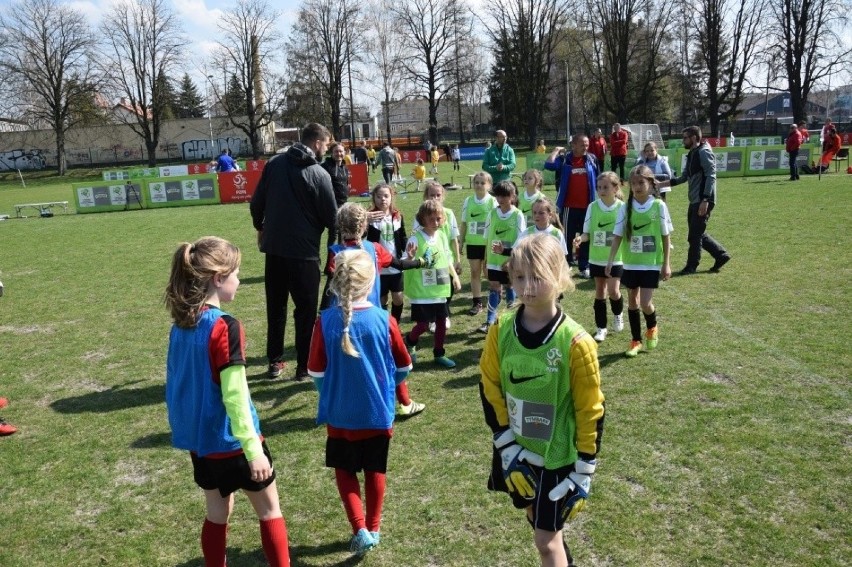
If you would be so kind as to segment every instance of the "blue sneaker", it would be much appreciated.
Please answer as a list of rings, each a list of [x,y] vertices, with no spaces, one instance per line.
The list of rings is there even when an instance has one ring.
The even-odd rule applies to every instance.
[[[443,367],[448,369],[455,368],[456,364],[453,360],[450,359],[445,356],[435,357],[435,362],[439,365]]]
[[[350,551],[359,556],[363,556],[365,554],[376,545],[376,542],[368,530],[362,527],[352,538],[350,542]]]
[[[374,546],[378,546],[380,542],[380,532],[376,531],[374,532],[370,532],[370,534],[373,538],[374,542]]]

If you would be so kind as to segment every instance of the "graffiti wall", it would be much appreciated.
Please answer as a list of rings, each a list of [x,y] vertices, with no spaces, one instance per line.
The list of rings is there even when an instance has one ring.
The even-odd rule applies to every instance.
[[[218,157],[222,149],[230,149],[233,155],[239,155],[246,151],[250,151],[250,147],[245,139],[233,137],[207,139],[199,139],[187,140],[181,144],[181,156],[183,160],[187,161],[210,160]]]
[[[45,166],[45,158],[41,155],[41,151],[37,149],[23,150],[25,149],[17,149],[9,151],[0,152],[0,171],[7,170],[42,170]]]

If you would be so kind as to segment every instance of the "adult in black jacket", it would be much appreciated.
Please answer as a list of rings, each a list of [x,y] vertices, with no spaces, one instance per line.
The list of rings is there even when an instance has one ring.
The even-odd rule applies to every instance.
[[[338,208],[348,200],[349,182],[349,172],[344,160],[345,154],[345,150],[342,144],[338,142],[333,142],[328,149],[330,154],[321,165],[330,175],[336,203]]]
[[[259,250],[266,254],[265,267],[265,285],[267,309],[267,353],[270,377],[279,377],[283,369],[283,347],[288,301],[291,294],[294,302],[296,365],[295,380],[307,378],[307,364],[312,330],[316,315],[320,279],[319,254],[323,229],[333,230],[337,208],[330,175],[317,163],[324,155],[331,135],[324,126],[312,122],[302,130],[300,143],[294,144],[285,154],[277,156],[267,162],[250,204],[250,210],[254,227],[258,232]]]

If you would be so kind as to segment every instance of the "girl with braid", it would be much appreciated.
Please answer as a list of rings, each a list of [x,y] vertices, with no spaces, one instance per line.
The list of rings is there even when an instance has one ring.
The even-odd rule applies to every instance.
[[[360,556],[379,544],[381,515],[386,483],[387,458],[394,419],[394,387],[403,382],[411,369],[412,364],[395,319],[368,299],[375,289],[376,261],[366,250],[352,249],[339,252],[334,259],[335,269],[330,288],[337,300],[334,307],[322,311],[314,327],[308,364],[308,370],[319,393],[317,422],[327,424],[326,466],[335,469],[336,485],[353,533],[349,550]],[[366,509],[365,516],[357,472],[364,470]]]
[[[206,516],[201,532],[201,546],[206,566],[224,567],[226,560],[226,541],[229,519],[234,503],[233,493],[242,488],[259,518],[262,547],[268,562],[273,567],[289,567],[288,534],[281,512],[271,456],[260,430],[259,419],[248,389],[245,368],[245,340],[243,328],[239,321],[220,309],[221,304],[232,301],[240,284],[238,277],[241,255],[239,249],[229,242],[217,237],[204,237],[193,243],[182,243],[173,256],[171,274],[163,299],[174,321],[170,334],[167,359],[166,400],[173,446],[190,452],[195,482],[205,492]]]
[[[628,290],[628,317],[631,333],[631,341],[625,356],[636,357],[642,348],[640,307],[646,321],[645,349],[649,351],[657,347],[658,340],[657,315],[652,293],[658,288],[660,279],[665,281],[671,276],[670,259],[670,235],[673,230],[668,210],[664,201],[653,198],[655,183],[654,171],[644,165],[637,165],[629,173],[630,194],[626,203],[617,213],[605,276],[609,279],[617,274],[615,262],[620,251],[623,263],[622,283]]]
[[[398,270],[406,270],[423,267],[426,263],[422,258],[408,259],[401,259],[390,253],[382,246],[369,241],[362,241],[362,236],[366,233],[369,214],[362,206],[356,203],[345,203],[337,212],[337,231],[342,240],[342,244],[330,245],[326,270],[329,277],[321,303],[321,310],[337,304],[338,296],[332,293],[330,286],[335,272],[335,255],[344,250],[364,249],[374,261],[375,270],[377,274],[386,268],[392,267]],[[413,416],[425,410],[425,404],[411,400],[408,391],[407,383],[403,381],[397,387],[396,391],[398,403],[397,414],[404,416]],[[367,298],[374,306],[381,306],[379,278],[376,278]],[[409,247],[412,257],[415,249]]]

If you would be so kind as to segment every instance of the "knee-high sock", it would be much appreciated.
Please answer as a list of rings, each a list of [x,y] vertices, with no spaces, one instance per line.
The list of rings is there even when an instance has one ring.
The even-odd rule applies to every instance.
[[[396,320],[397,324],[401,323],[401,318],[403,310],[403,304],[397,305],[392,303],[390,312],[392,317]]]
[[[648,314],[644,314],[646,324],[646,328],[649,330],[654,328],[657,326],[657,322],[656,311],[651,312],[653,313]]]
[[[517,296],[515,291],[513,287],[507,287],[506,289],[505,296],[507,303],[510,303],[515,301]]]
[[[492,324],[496,322],[497,314],[497,309],[499,306],[501,299],[500,295],[500,291],[491,290],[489,291],[488,300],[487,317],[486,324]]]
[[[335,475],[337,487],[348,519],[352,529],[352,533],[356,534],[358,530],[366,527],[360,492],[360,485],[356,474],[340,469],[335,469]]]
[[[607,325],[607,318],[606,301],[603,299],[594,299],[594,311],[596,326],[602,329],[606,329]]]
[[[290,567],[290,562],[288,544],[288,535],[285,521],[283,517],[279,517],[268,520],[260,520],[261,541],[264,552],[270,567]]]
[[[380,531],[381,517],[386,484],[386,474],[373,471],[365,471],[365,492],[367,515],[366,523],[368,531],[375,532]]]
[[[436,322],[434,337],[433,353],[436,358],[444,355],[444,345],[446,334],[446,319],[440,318]]]
[[[614,315],[619,315],[623,313],[624,305],[624,299],[621,295],[617,300],[610,299],[610,304],[611,310]]]
[[[205,519],[201,532],[201,547],[205,563],[205,567],[225,567],[226,549],[226,544],[228,524],[217,524]]]
[[[632,338],[633,341],[641,341],[642,338],[641,333],[641,328],[640,309],[628,309],[628,318],[629,320]]]
[[[411,402],[409,395],[407,384],[407,381],[403,381],[403,382],[396,386],[396,398],[398,402],[402,405],[408,406]]]
[[[417,322],[414,327],[406,337],[406,344],[409,346],[417,346],[418,341],[421,335],[427,330],[429,325],[428,322]]]

